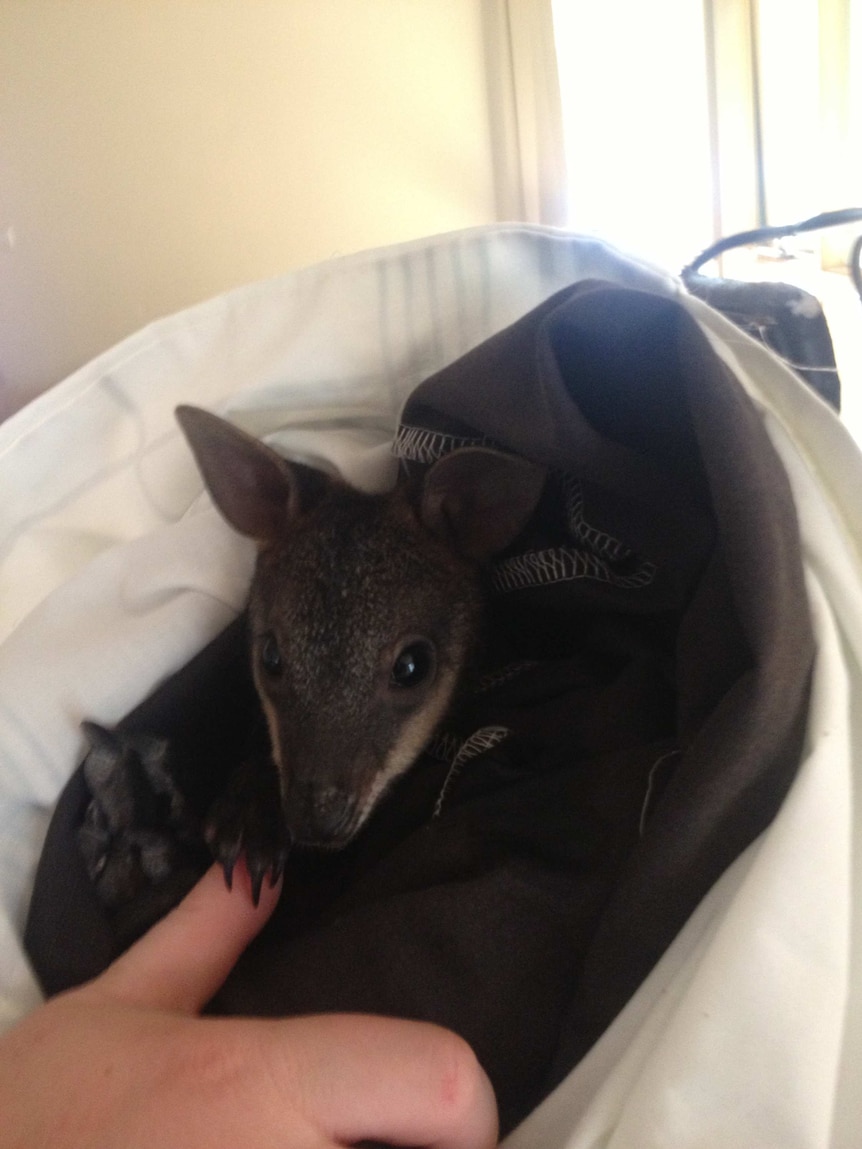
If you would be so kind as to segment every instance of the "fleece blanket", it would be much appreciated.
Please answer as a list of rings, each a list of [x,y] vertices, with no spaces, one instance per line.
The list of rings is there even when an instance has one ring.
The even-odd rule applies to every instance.
[[[326,460],[369,488],[391,480],[388,444],[401,402],[417,383],[563,285],[594,277],[669,295],[674,283],[590,241],[532,230],[504,229],[453,237],[351,260],[241,292],[146,332],[70,381],[2,428],[3,481],[11,512],[4,533],[4,643],[2,647],[4,954],[6,1016],[13,1017],[38,997],[18,941],[30,882],[50,806],[82,751],[76,723],[86,715],[111,724],[215,634],[241,607],[250,557],[204,505],[192,508],[200,485],[169,423],[175,401],[192,401],[219,408],[258,433],[279,432],[279,447],[308,460]],[[857,515],[847,485],[860,475],[857,452],[833,417],[777,362],[696,301],[682,299],[710,343],[750,391],[789,480],[800,523],[811,620],[818,647],[805,735],[792,785],[773,821],[706,893],[629,1005],[548,1100],[512,1136],[513,1143],[608,1144],[786,1143],[816,1145],[853,1144],[859,1036],[856,922],[853,918],[852,781],[860,619]],[[341,303],[345,312],[314,322],[319,305]],[[195,315],[210,338],[194,343],[187,325]],[[388,323],[395,308],[404,326]]]

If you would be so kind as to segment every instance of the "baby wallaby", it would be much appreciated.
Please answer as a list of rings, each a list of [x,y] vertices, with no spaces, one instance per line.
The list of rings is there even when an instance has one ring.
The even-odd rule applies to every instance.
[[[483,609],[480,573],[482,564],[516,538],[534,510],[544,484],[545,470],[519,458],[483,448],[463,448],[441,458],[418,480],[401,482],[388,494],[367,494],[309,467],[286,460],[270,448],[212,413],[184,405],[176,413],[213,500],[228,523],[257,543],[258,553],[249,599],[252,670],[267,724],[284,821],[293,844],[339,849],[356,834],[392,781],[411,766],[450,706],[476,645]]]

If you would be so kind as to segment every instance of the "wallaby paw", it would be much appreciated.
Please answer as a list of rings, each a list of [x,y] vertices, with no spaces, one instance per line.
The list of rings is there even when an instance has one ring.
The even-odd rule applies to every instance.
[[[82,767],[91,798],[77,835],[85,866],[100,902],[111,915],[122,915],[124,934],[139,934],[179,901],[207,866],[205,846],[167,767],[168,742],[145,734],[128,734],[110,731],[90,722],[83,725],[91,747]]]
[[[204,836],[214,858],[222,865],[227,886],[231,889],[234,869],[240,855],[244,855],[251,880],[254,905],[258,904],[264,879],[268,874],[271,887],[275,885],[282,875],[290,849],[290,843],[283,817],[275,772],[271,763],[246,762],[225,792],[213,804],[205,820]]]

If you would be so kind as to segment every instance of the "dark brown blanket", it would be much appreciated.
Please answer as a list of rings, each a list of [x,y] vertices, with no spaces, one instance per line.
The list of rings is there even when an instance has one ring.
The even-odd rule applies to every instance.
[[[785,475],[755,409],[683,307],[670,299],[591,282],[565,290],[419,387],[406,405],[395,446],[406,471],[414,472],[457,446],[479,441],[521,454],[552,469],[546,491],[528,531],[488,571],[489,627],[482,674],[420,760],[384,801],[359,838],[342,854],[292,856],[278,913],[212,1004],[214,1010],[268,1015],[333,1010],[370,1011],[430,1019],[458,1030],[473,1044],[497,1091],[504,1131],[516,1124],[577,1062],[637,988],[712,883],[774,816],[795,773],[801,744],[813,654],[794,509]],[[121,725],[171,737],[175,770],[193,808],[206,807],[256,715],[239,621]],[[25,940],[49,993],[101,970],[122,943],[123,929],[95,903],[74,839],[89,797],[79,771],[60,801],[42,858]]]

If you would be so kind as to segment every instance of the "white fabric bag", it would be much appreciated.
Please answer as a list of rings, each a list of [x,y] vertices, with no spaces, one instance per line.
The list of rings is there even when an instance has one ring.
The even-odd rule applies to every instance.
[[[403,402],[415,385],[567,284],[591,277],[680,297],[757,403],[790,478],[798,509],[818,655],[805,751],[798,776],[775,822],[718,882],[621,1016],[557,1091],[508,1140],[515,1149],[639,1149],[714,1146],[855,1149],[862,1143],[862,857],[862,499],[862,457],[836,416],[772,355],[683,291],[676,281],[595,241],[545,229],[496,225],[342,259],[237,290],[152,325],[95,360],[0,426],[0,1026],[8,1025],[40,999],[20,941],[34,871],[53,802],[81,755],[80,719],[115,722],[218,632],[242,608],[251,570],[251,547],[231,533],[212,509],[172,416],[175,405],[187,401],[221,412],[300,459],[333,467],[364,489],[384,489],[395,477],[388,446]]]

